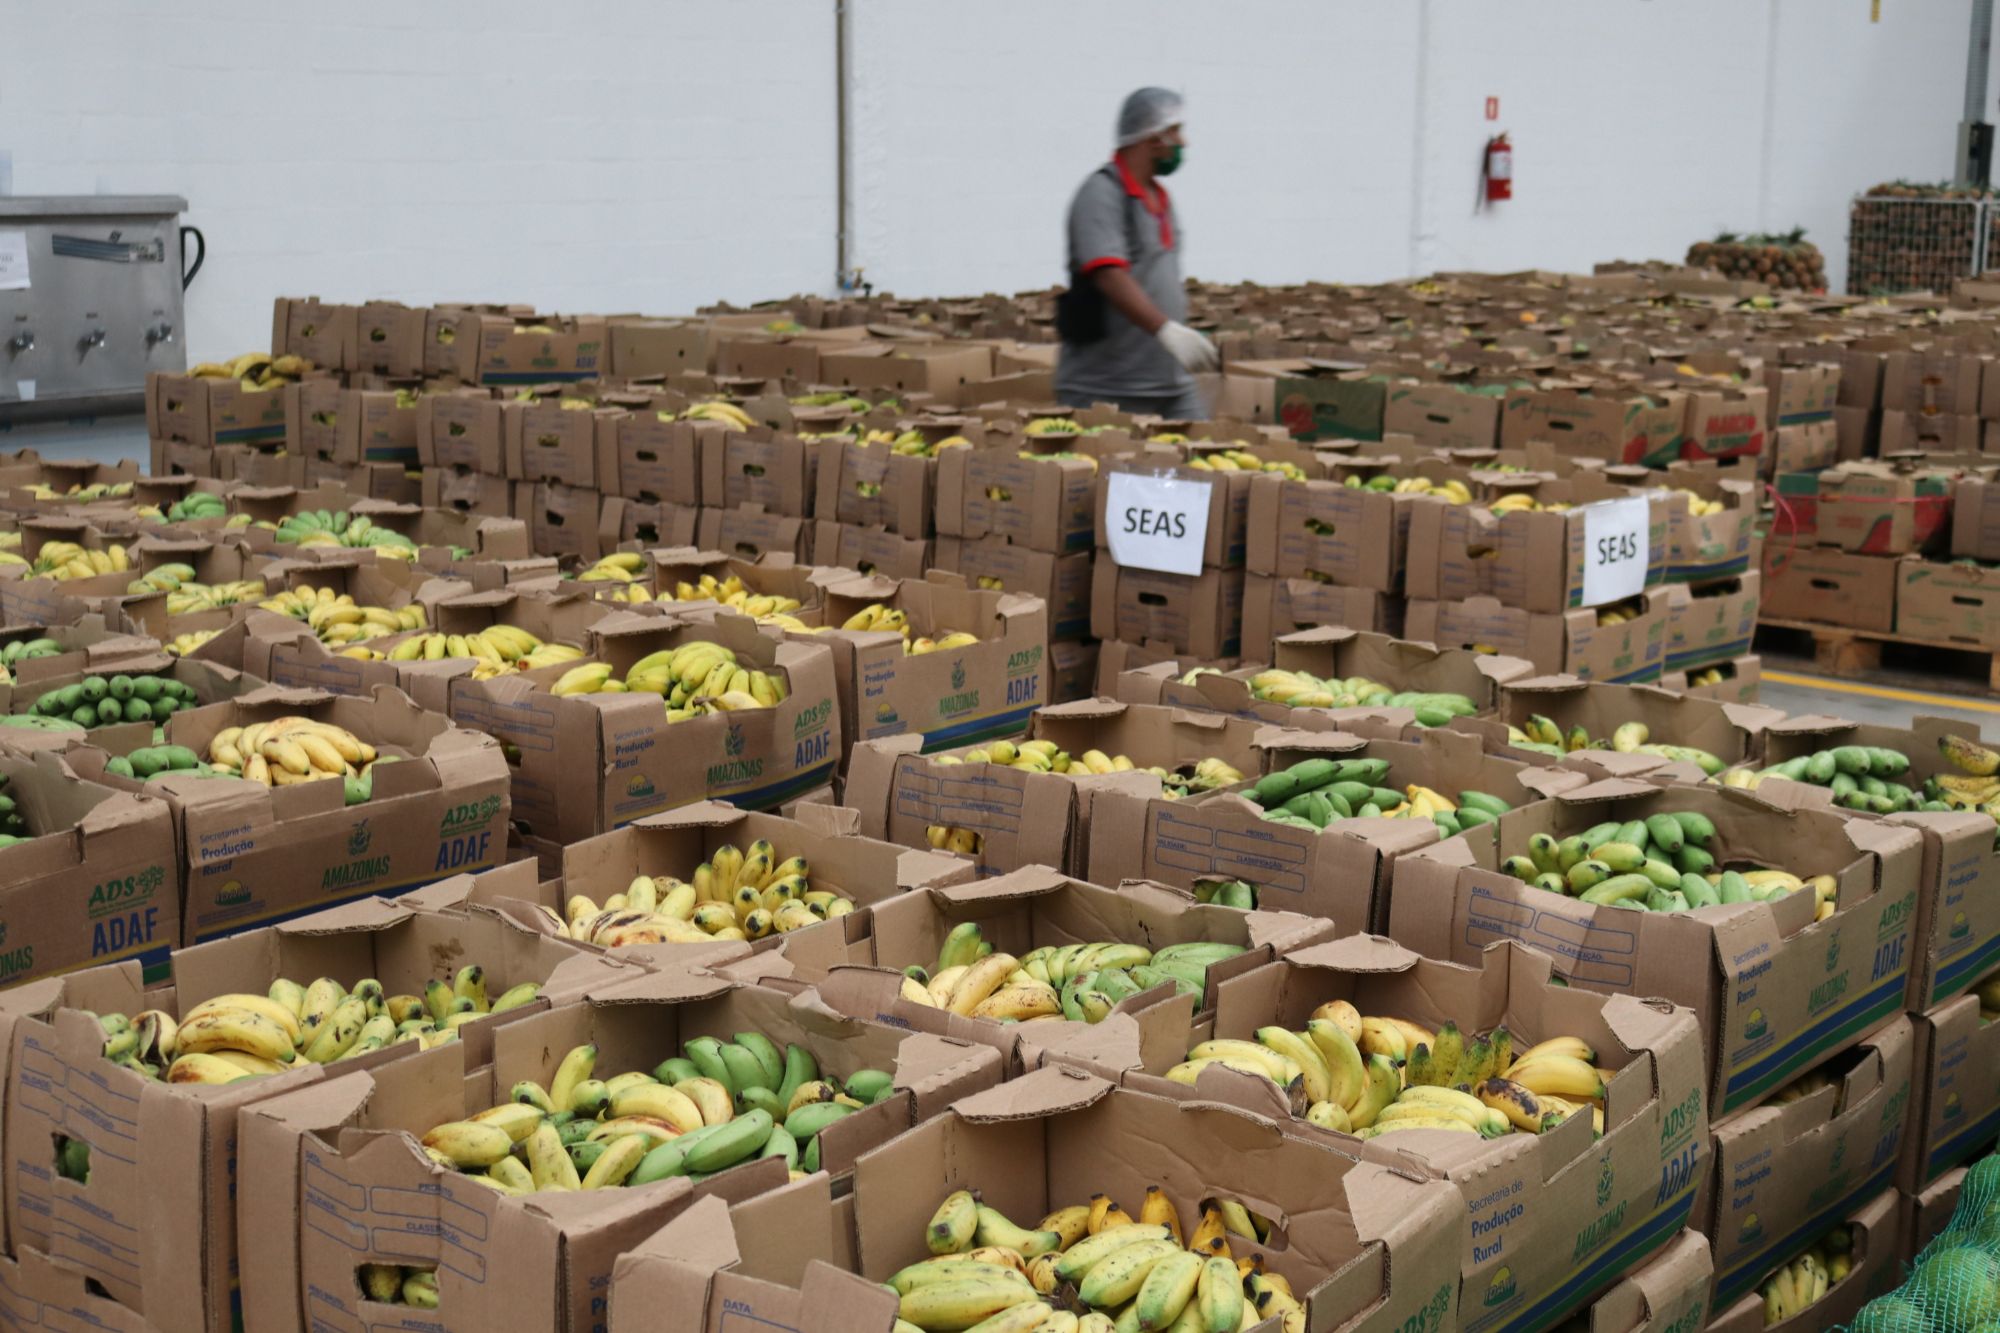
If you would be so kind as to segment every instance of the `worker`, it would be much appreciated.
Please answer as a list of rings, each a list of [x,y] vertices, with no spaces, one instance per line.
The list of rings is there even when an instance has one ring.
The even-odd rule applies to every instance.
[[[1075,407],[1107,402],[1126,412],[1184,420],[1206,419],[1208,412],[1192,373],[1214,371],[1220,362],[1213,342],[1186,324],[1187,300],[1180,260],[1182,229],[1162,180],[1180,167],[1185,146],[1180,94],[1150,86],[1129,94],[1119,111],[1113,159],[1086,178],[1072,201],[1067,221],[1069,286],[1058,305],[1058,327],[1063,343],[1055,380],[1057,400]]]

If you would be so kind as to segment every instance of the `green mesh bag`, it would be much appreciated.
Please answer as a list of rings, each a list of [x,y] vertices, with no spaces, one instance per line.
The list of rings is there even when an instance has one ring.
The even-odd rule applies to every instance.
[[[1982,1160],[1968,1170],[1950,1224],[1926,1245],[1901,1287],[1864,1307],[1848,1327],[1850,1333],[2000,1333],[2000,1153]]]

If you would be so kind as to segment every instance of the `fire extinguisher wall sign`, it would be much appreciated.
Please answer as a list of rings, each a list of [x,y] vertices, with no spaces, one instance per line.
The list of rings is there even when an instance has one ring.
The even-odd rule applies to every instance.
[[[1486,143],[1482,161],[1483,203],[1488,204],[1512,198],[1512,148],[1505,132],[1490,138]]]

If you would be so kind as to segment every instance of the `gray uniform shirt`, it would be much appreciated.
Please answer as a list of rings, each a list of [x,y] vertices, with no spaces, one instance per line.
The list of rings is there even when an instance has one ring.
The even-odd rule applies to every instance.
[[[1115,159],[1085,179],[1072,202],[1067,220],[1070,263],[1088,275],[1110,263],[1126,266],[1145,293],[1170,320],[1185,321],[1188,305],[1179,256],[1181,229],[1166,190],[1155,180],[1158,214],[1152,211],[1143,195],[1133,193],[1121,164]],[[1103,396],[1107,399],[1138,397],[1172,398],[1195,389],[1192,378],[1155,338],[1106,303],[1104,337],[1092,344],[1063,346],[1055,379],[1056,392]]]

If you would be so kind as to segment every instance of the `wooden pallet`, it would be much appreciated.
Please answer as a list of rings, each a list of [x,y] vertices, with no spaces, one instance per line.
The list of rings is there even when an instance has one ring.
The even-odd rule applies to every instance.
[[[1836,677],[1857,677],[1881,669],[1884,648],[1890,646],[1949,652],[1977,660],[1983,665],[1988,690],[2000,695],[2000,649],[1958,642],[1934,640],[1795,620],[1759,618],[1758,630],[1779,629],[1810,634],[1816,668],[1823,674]]]

